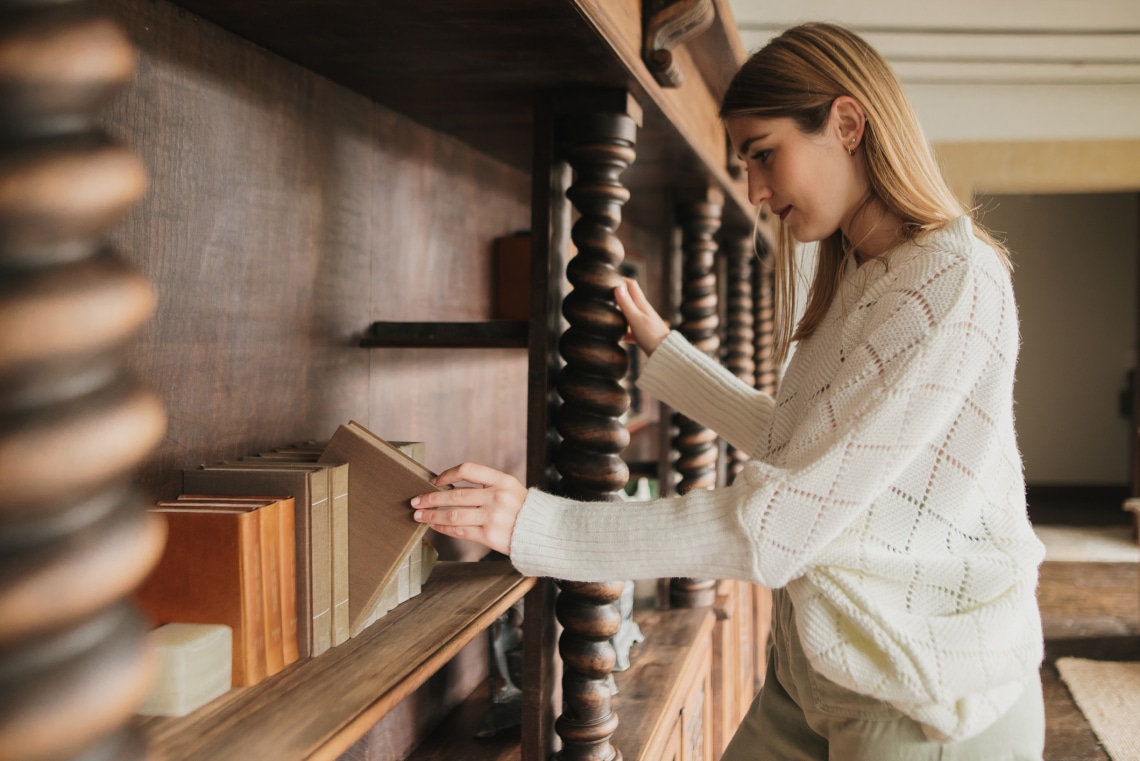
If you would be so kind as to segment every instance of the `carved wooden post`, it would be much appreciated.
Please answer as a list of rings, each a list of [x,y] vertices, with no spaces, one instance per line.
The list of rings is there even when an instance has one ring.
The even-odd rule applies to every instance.
[[[754,268],[754,275],[756,302],[754,337],[755,342],[756,388],[768,394],[775,394],[777,382],[777,368],[774,362],[774,266],[773,255],[763,237],[758,237],[756,241],[757,264]]]
[[[132,76],[136,54],[122,31],[83,2],[21,0],[0,3],[0,485],[0,757],[16,759],[96,758],[135,759],[146,755],[141,739],[125,728],[154,675],[152,659],[144,653],[145,622],[124,599],[157,559],[163,540],[162,523],[147,513],[130,484],[132,471],[159,440],[166,424],[160,402],[127,377],[120,350],[152,313],[155,295],[149,283],[102,247],[99,236],[143,196],[146,175],[138,159],[97,130],[97,119],[108,98]]]
[[[613,299],[613,289],[621,282],[617,269],[625,253],[615,234],[621,220],[621,208],[630,196],[618,177],[635,159],[634,144],[641,111],[623,92],[618,99],[625,108],[609,112],[585,111],[564,116],[559,131],[562,152],[577,176],[566,194],[580,214],[570,233],[578,252],[566,268],[573,289],[563,301],[563,313],[569,324],[558,345],[565,362],[556,383],[562,402],[556,417],[556,427],[562,438],[553,458],[560,477],[557,492],[580,500],[615,501],[628,479],[628,469],[619,453],[629,444],[629,433],[620,419],[630,402],[621,382],[628,369],[628,357],[621,343],[627,326]],[[622,757],[609,741],[619,722],[611,709],[609,678],[617,658],[609,639],[618,631],[621,621],[614,603],[621,594],[623,582],[585,583],[561,581],[557,606],[558,618],[564,628],[558,646],[563,662],[563,712],[555,724],[563,745],[559,758],[569,761],[608,761]]]
[[[680,331],[694,346],[714,357],[719,349],[717,296],[714,268],[717,245],[714,237],[720,228],[722,205],[707,201],[683,203],[677,212],[682,231],[682,294]],[[695,489],[713,488],[716,484],[718,451],[717,433],[678,413],[674,415],[674,424],[677,430],[674,446],[678,453],[676,468],[682,478],[677,488],[680,495]],[[712,605],[715,599],[715,581],[679,578],[671,582],[671,603],[677,607],[700,607]]]
[[[726,365],[731,372],[750,386],[755,386],[755,342],[753,324],[754,317],[752,263],[753,251],[751,235],[729,235],[727,246],[727,348]],[[729,446],[728,451],[728,484],[732,482],[749,456]]]

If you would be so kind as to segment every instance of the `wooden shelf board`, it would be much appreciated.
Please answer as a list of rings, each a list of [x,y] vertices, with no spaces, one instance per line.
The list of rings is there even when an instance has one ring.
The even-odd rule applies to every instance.
[[[393,610],[360,635],[318,657],[296,663],[253,687],[236,688],[184,718],[136,717],[136,723],[146,735],[152,751],[164,761],[248,761],[255,759],[334,761],[401,700],[416,689],[533,586],[534,580],[520,576],[507,561],[461,563],[439,562],[421,594]]]
[[[360,346],[368,348],[386,347],[413,348],[528,348],[529,324],[524,321],[495,320],[484,322],[374,322],[360,341]]]
[[[613,745],[620,750],[625,761],[641,761],[651,757],[676,719],[684,701],[685,678],[699,662],[703,648],[711,647],[711,638],[715,617],[712,608],[636,611],[634,617],[645,635],[645,641],[633,647],[630,654],[631,668],[614,674],[619,691],[610,704],[619,717],[619,725],[612,739]]]

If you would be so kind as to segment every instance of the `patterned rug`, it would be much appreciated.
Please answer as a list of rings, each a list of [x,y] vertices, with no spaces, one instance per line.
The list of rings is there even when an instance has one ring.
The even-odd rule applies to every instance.
[[[1065,656],[1056,661],[1057,670],[1112,761],[1140,761],[1140,663],[1099,661]]]

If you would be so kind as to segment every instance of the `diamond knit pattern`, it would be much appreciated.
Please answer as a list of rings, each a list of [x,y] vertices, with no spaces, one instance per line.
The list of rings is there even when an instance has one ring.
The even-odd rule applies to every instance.
[[[731,577],[789,589],[804,650],[816,672],[844,687],[880,698],[921,723],[930,738],[946,741],[975,735],[1001,716],[1019,697],[1027,679],[1035,678],[1044,651],[1035,594],[1038,567],[1045,553],[1026,516],[1022,468],[1014,433],[1012,393],[1019,336],[1014,298],[1008,275],[993,252],[975,237],[966,217],[848,273],[839,294],[815,335],[797,347],[774,399],[750,389],[673,333],[647,362],[641,384],[650,393],[712,428],[753,457],[732,487],[635,505],[583,505],[532,491],[518,519],[511,554],[520,571],[566,578]]]

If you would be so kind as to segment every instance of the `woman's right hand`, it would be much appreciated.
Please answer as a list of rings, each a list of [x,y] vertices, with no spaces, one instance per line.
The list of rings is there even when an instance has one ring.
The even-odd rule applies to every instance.
[[[615,289],[615,299],[627,321],[633,339],[647,355],[652,353],[671,331],[670,325],[662,319],[649,303],[636,280],[629,278],[623,278],[624,283]]]

